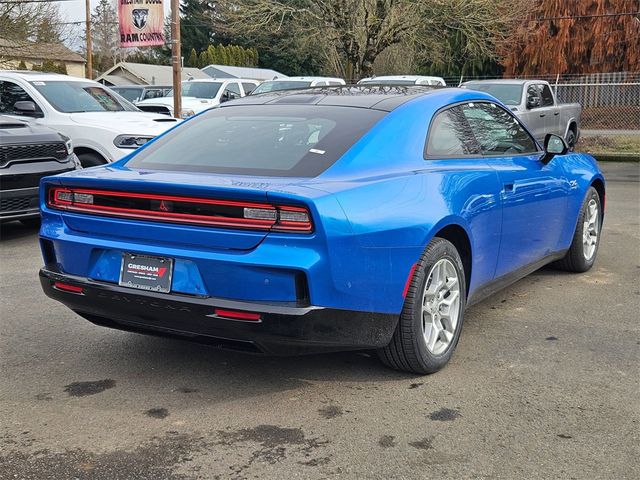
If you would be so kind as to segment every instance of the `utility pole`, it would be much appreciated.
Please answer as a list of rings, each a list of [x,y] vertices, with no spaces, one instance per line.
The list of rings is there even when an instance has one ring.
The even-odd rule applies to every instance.
[[[90,0],[85,0],[86,8],[86,41],[87,63],[87,75],[89,79],[92,79],[93,74],[92,59],[92,50],[91,27],[91,15]]]
[[[173,85],[174,113],[174,117],[181,118],[181,54],[180,25],[179,0],[171,0],[171,33],[172,55]]]

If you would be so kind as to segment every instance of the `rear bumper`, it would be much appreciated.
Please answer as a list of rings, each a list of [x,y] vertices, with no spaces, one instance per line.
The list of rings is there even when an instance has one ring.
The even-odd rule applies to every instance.
[[[40,269],[40,281],[46,295],[62,303],[89,321],[102,326],[141,333],[179,338],[235,350],[276,355],[291,355],[329,351],[352,350],[382,347],[390,342],[398,320],[397,315],[322,308],[311,306],[302,307],[289,303],[264,303],[242,302],[216,298],[174,294],[164,294],[131,289],[112,284],[64,274],[48,269]],[[213,316],[215,308],[220,308],[261,313],[261,322],[232,320]],[[82,293],[73,293],[54,287],[55,281],[83,288]]]
[[[36,218],[40,215],[39,206],[39,190],[37,186],[32,188],[24,188],[8,190],[0,190],[0,222],[31,218]]]

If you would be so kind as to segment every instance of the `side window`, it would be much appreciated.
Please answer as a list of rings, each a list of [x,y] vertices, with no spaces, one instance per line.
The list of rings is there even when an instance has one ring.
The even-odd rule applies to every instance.
[[[224,102],[238,98],[242,97],[241,96],[239,84],[234,82],[227,85],[222,93],[220,98],[220,102]]]
[[[535,153],[539,150],[534,140],[522,126],[517,119],[496,104],[484,102],[478,103],[468,103],[461,106],[463,112],[479,145],[481,154],[491,156],[527,154]]]
[[[438,113],[430,125],[426,150],[427,157],[461,157],[478,153],[474,140],[468,129],[467,123],[463,113],[460,107],[457,106]]]
[[[9,114],[15,114],[14,107],[15,103],[21,101],[34,101],[25,90],[20,86],[12,82],[0,80],[0,113]],[[37,104],[36,105],[37,111],[41,111]]]
[[[527,108],[532,109],[540,107],[542,102],[540,89],[538,85],[529,85],[527,88],[527,97],[526,104]]]
[[[541,86],[540,84],[541,96],[541,106],[546,107],[555,105],[554,104],[554,102],[552,93],[550,88],[549,85],[543,84]]]
[[[243,88],[245,93],[245,95],[247,95],[253,91],[256,87],[256,85],[252,83],[242,83]]]
[[[145,91],[144,95],[144,99],[153,99],[158,98],[163,96],[163,93],[161,89],[149,89]]]

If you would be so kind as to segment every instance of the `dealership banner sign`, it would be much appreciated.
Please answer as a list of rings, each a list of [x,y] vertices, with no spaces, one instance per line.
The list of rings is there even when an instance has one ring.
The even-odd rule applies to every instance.
[[[163,0],[118,0],[118,8],[120,43],[120,47],[138,47],[164,45],[165,41],[164,36],[164,19]]]

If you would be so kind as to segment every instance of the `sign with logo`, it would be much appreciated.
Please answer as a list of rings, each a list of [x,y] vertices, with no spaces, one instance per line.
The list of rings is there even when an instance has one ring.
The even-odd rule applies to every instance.
[[[164,19],[163,0],[118,0],[118,6],[120,45],[122,47],[138,47],[164,45],[165,41],[164,34]]]

